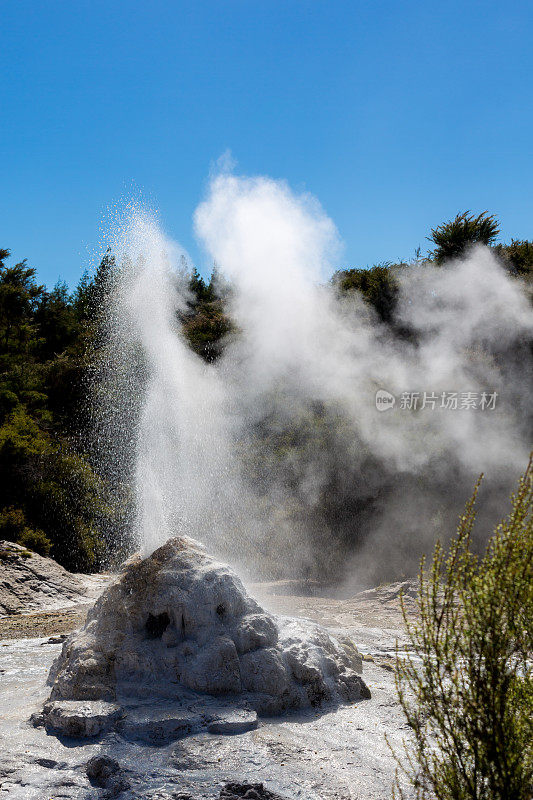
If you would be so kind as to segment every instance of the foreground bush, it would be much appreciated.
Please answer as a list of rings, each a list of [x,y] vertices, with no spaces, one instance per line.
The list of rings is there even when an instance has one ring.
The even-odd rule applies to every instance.
[[[533,466],[531,460],[513,498],[511,513],[496,529],[483,556],[478,558],[471,550],[470,538],[475,516],[475,502],[481,478],[466,508],[448,554],[438,544],[429,571],[421,567],[417,619],[408,619],[404,609],[412,653],[406,658],[397,658],[396,682],[399,699],[413,738],[402,753],[396,754],[400,767],[395,788],[396,796],[403,797],[402,774],[414,788],[416,797],[443,800],[525,800],[533,795]]]

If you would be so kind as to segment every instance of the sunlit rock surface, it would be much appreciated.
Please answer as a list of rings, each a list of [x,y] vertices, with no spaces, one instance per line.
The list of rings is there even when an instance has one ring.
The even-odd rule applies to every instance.
[[[68,723],[70,701],[118,703],[124,710],[121,718],[112,716],[116,727],[125,730],[143,729],[176,725],[195,730],[203,724],[228,733],[251,729],[256,723],[252,712],[271,716],[286,711],[369,698],[369,691],[360,676],[362,660],[353,642],[347,636],[330,634],[314,623],[273,616],[259,607],[230,568],[215,561],[197,542],[187,538],[172,539],[146,559],[136,556],[128,562],[118,580],[106,590],[90,613],[84,628],[67,639],[49,677],[52,688],[49,705],[44,707],[44,722],[49,729],[77,727]],[[138,702],[162,703],[168,719],[151,724],[133,705]]]
[[[40,611],[64,608],[85,602],[90,603],[101,591],[102,579],[97,576],[76,575],[69,572],[52,559],[44,557],[16,543],[0,540],[0,617],[36,610]]]
[[[29,717],[40,717],[51,690],[44,684],[52,663],[59,655],[63,646],[48,636],[0,641],[0,796],[12,800],[39,800],[62,797],[71,800],[95,800],[125,781],[132,787],[119,795],[122,800],[159,800],[184,797],[194,800],[218,800],[226,783],[249,784],[263,783],[265,790],[289,800],[352,800],[356,797],[390,800],[391,786],[397,766],[383,733],[397,750],[406,736],[405,719],[395,696],[394,673],[382,668],[381,661],[394,662],[395,642],[406,643],[400,608],[393,615],[388,603],[381,604],[381,592],[359,605],[355,596],[351,601],[320,597],[282,596],[263,591],[264,602],[276,613],[312,617],[318,622],[355,639],[364,654],[364,677],[372,692],[372,699],[328,708],[326,713],[314,708],[260,720],[260,726],[236,736],[207,731],[206,725],[197,733],[174,738],[173,730],[197,717],[193,709],[186,717],[169,699],[136,701],[136,714],[121,719],[119,732],[114,729],[86,739],[52,735],[44,727],[28,724]],[[197,694],[199,717],[207,713],[231,720],[239,705],[236,697],[226,705],[224,698]],[[106,779],[103,769],[88,766],[93,757],[114,760],[120,768]],[[141,723],[150,737],[137,735]],[[406,797],[413,796],[405,785]]]

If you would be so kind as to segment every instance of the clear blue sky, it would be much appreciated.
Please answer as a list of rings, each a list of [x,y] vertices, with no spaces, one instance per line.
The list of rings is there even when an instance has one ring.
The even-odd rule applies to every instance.
[[[463,209],[497,212],[502,224],[502,239],[533,237],[533,2],[478,2],[298,0],[0,0],[0,156],[1,160],[0,245],[11,249],[16,259],[27,257],[45,283],[54,284],[59,275],[73,285],[98,249],[106,208],[139,191],[159,210],[166,230],[202,264],[192,231],[192,212],[204,193],[211,164],[229,148],[238,163],[237,172],[286,178],[294,189],[312,191],[335,221],[346,244],[343,267],[410,257],[418,244],[425,250],[428,230]]]

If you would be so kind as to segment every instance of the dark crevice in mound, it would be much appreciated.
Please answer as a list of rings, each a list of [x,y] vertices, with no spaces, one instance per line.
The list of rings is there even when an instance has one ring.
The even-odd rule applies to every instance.
[[[160,639],[170,623],[170,618],[167,612],[163,612],[158,615],[153,615],[150,613],[146,622],[145,627],[147,638],[152,639]]]

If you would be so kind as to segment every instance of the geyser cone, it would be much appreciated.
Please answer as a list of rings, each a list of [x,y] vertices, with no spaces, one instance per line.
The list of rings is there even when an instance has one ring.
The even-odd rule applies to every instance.
[[[145,559],[134,557],[114,584],[107,589],[90,613],[84,628],[69,638],[51,672],[52,689],[51,700],[84,701],[107,701],[128,704],[135,698],[199,701],[198,693],[227,698],[262,713],[271,714],[334,702],[353,701],[370,696],[360,676],[362,662],[355,645],[346,637],[334,636],[312,623],[274,617],[265,611],[247,593],[242,583],[229,567],[217,562],[196,542],[188,538],[173,538]]]

